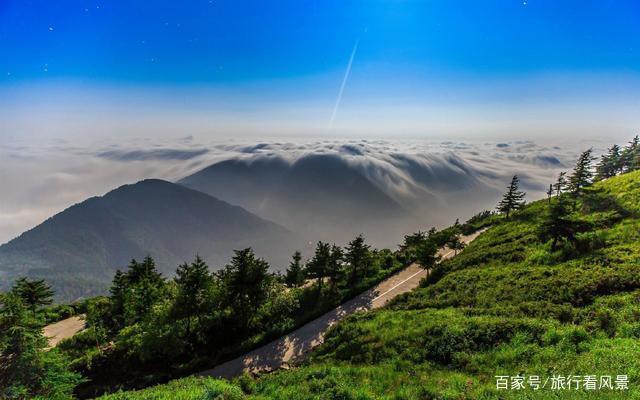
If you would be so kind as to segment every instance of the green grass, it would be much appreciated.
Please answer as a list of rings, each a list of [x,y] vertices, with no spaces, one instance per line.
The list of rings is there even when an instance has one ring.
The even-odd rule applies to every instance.
[[[158,386],[140,391],[119,392],[107,397],[111,400],[139,399],[150,400],[189,400],[193,399],[230,400],[239,400],[245,398],[243,391],[237,386],[220,380],[195,378],[191,377],[173,381],[167,384]]]
[[[330,330],[323,345],[300,367],[255,378],[244,377],[229,383],[247,399],[629,399],[640,399],[640,171],[595,184],[577,204],[572,216],[588,227],[580,236],[575,248],[566,246],[555,253],[550,251],[550,244],[541,240],[538,231],[547,209],[546,200],[532,203],[510,220],[500,220],[456,257],[445,262],[422,287],[398,298],[385,309],[352,316]],[[549,377],[553,375],[629,375],[629,391],[539,390],[497,391],[495,375],[517,375]],[[188,399],[211,398],[200,394],[205,386],[223,381],[190,379],[169,385],[190,385],[194,395]],[[162,398],[145,396],[143,391],[106,398],[131,399]],[[148,391],[168,392],[172,386],[159,386]]]

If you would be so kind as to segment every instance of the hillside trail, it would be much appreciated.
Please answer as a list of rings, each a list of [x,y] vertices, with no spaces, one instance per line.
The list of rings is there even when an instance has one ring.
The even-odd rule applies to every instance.
[[[82,315],[74,316],[57,322],[46,326],[43,329],[43,334],[48,340],[48,348],[53,348],[61,341],[71,337],[85,328],[84,314]]]
[[[419,286],[420,281],[430,273],[415,262],[411,265],[383,281],[376,286],[370,289],[290,333],[234,359],[207,370],[200,372],[195,375],[223,378],[233,378],[246,372],[254,374],[289,368],[289,364],[303,356],[323,342],[325,334],[330,327],[346,317],[357,312],[370,310],[382,307],[390,300],[401,294],[408,292]],[[442,260],[449,259],[455,255],[455,251],[445,247],[438,250]],[[461,241],[468,244],[487,229],[484,229],[467,236],[461,236]]]

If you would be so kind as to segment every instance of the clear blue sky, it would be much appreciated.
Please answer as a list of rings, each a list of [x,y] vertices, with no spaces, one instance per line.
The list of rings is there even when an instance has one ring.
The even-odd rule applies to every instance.
[[[524,114],[545,110],[545,104],[559,96],[567,103],[580,99],[585,105],[585,113],[598,107],[597,97],[635,109],[640,78],[640,1],[509,1],[295,0],[287,1],[243,0],[141,1],[0,0],[0,97],[0,101],[25,110],[52,93],[69,103],[129,102],[142,110],[150,98],[172,108],[172,98],[189,99],[186,109],[224,112],[229,121],[229,112],[253,108],[278,119],[278,104],[299,104],[301,122],[329,119],[354,45],[358,43],[338,119],[353,121],[379,114],[380,109],[394,109],[392,120],[410,119],[414,125],[422,123],[419,111],[396,111],[424,107],[454,109],[474,123],[474,115],[482,114],[483,104],[492,103],[491,115],[510,117],[494,103],[518,103],[512,119],[521,122]],[[447,130],[445,119],[428,128]],[[226,101],[237,106],[212,106]],[[578,114],[579,102],[570,111]],[[630,123],[638,121],[623,113]],[[260,121],[261,113],[252,116]]]

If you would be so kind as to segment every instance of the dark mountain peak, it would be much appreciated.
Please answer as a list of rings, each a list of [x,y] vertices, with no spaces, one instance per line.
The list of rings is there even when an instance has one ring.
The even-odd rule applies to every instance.
[[[23,275],[46,278],[54,287],[62,300],[98,293],[105,289],[115,269],[125,267],[132,258],[141,258],[147,255],[153,256],[162,272],[170,276],[178,264],[193,258],[196,253],[202,255],[213,268],[226,264],[234,249],[253,247],[258,254],[279,265],[283,264],[291,251],[292,236],[285,228],[257,216],[244,209],[195,190],[160,179],[146,179],[139,182],[121,186],[100,197],[94,197],[73,206],[52,217],[8,243],[0,247],[0,270],[11,279]]]
[[[142,192],[152,195],[165,194],[184,193],[191,190],[191,189],[185,187],[165,180],[151,178],[153,179],[146,179],[133,183],[123,185],[106,193],[102,198],[116,198],[133,194],[144,193]]]

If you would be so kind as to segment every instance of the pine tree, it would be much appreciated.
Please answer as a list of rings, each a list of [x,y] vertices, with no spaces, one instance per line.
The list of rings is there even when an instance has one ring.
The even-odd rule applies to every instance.
[[[608,158],[611,165],[612,175],[615,176],[621,173],[624,169],[624,164],[623,151],[619,145],[615,144],[609,149]]]
[[[18,279],[13,286],[12,291],[21,298],[27,308],[29,308],[34,316],[35,316],[37,310],[42,306],[52,304],[54,293],[44,280],[30,280],[25,277]]]
[[[427,239],[427,233],[420,231],[409,235],[405,235],[403,242],[400,246],[400,250],[403,251],[413,248],[417,246],[425,240]]]
[[[370,246],[366,244],[363,235],[359,235],[349,243],[346,249],[345,260],[349,264],[350,272],[348,282],[351,287],[355,286],[360,279],[366,276],[369,272],[372,262]]]
[[[226,302],[229,307],[234,311],[233,315],[238,326],[244,332],[248,331],[252,325],[252,320],[258,309],[264,302],[267,299],[269,287],[273,277],[268,273],[269,265],[265,260],[256,257],[251,247],[241,250],[234,250],[235,254],[230,263],[219,274],[224,286]]]
[[[550,206],[548,213],[540,228],[541,236],[547,240],[552,240],[551,251],[556,251],[560,242],[563,241],[575,242],[577,227],[573,220],[569,217],[570,211],[562,198],[560,198]]]
[[[331,291],[335,290],[338,284],[343,276],[343,271],[342,264],[344,255],[342,249],[334,244],[331,247],[330,254],[327,265],[327,276],[329,280]]]
[[[301,254],[298,250],[292,255],[292,260],[286,272],[284,280],[286,285],[293,288],[303,286],[305,279],[305,272],[302,266],[301,261]]]
[[[112,319],[109,324],[111,328],[120,329],[124,326],[124,310],[126,293],[128,288],[128,282],[127,275],[120,270],[117,270],[112,281],[110,289],[109,288],[110,296],[109,301]],[[132,264],[137,261],[132,260]]]
[[[551,184],[550,183],[549,188],[546,193],[548,197],[548,201],[549,205],[551,203],[551,199],[554,192],[553,184]]]
[[[186,320],[186,337],[190,335],[193,321],[198,321],[200,316],[208,312],[211,301],[212,290],[214,283],[213,275],[211,274],[207,265],[198,255],[191,264],[184,263],[177,268],[175,280],[177,292],[172,311],[175,318]]]
[[[434,267],[439,260],[438,252],[438,248],[434,242],[430,240],[426,240],[419,244],[416,250],[416,262],[424,269],[429,270]]]
[[[318,290],[321,290],[324,276],[327,276],[328,265],[330,261],[331,253],[331,248],[329,244],[319,241],[316,246],[315,252],[313,258],[308,262],[307,269],[310,277],[316,279],[317,281]]]
[[[416,250],[419,245],[427,239],[427,233],[419,231],[410,235],[405,235],[403,242],[399,247],[399,256],[403,263],[410,263],[416,260]]]
[[[110,291],[111,295],[110,300],[112,316],[116,327],[121,327],[141,321],[146,316],[153,306],[160,298],[164,297],[166,286],[165,280],[155,267],[155,262],[151,257],[147,256],[141,263],[132,260],[126,273],[119,271],[115,274]]]
[[[556,196],[560,196],[567,187],[566,172],[560,172],[560,173],[556,182],[553,186]]]
[[[34,318],[26,304],[19,295],[12,291],[0,295],[0,399],[19,399],[40,398],[71,399],[74,387],[81,382],[80,374],[70,371],[68,362],[62,355],[55,351],[45,351],[47,344],[42,332],[43,327],[38,319]]]
[[[164,279],[161,274],[157,271],[155,263],[152,257],[146,256],[140,264],[133,259],[127,272],[127,279],[130,284],[134,285],[145,280],[154,285],[159,285],[164,283]]]
[[[595,179],[599,181],[610,178],[615,176],[623,170],[624,166],[624,162],[623,157],[620,151],[620,147],[616,144],[611,147],[606,155],[602,155],[600,163],[596,166],[596,175]]]
[[[0,388],[5,389],[18,383],[28,387],[35,385],[35,380],[39,373],[40,358],[38,352],[46,346],[46,341],[41,332],[42,327],[37,324],[35,319],[26,312],[31,309],[22,297],[15,290],[2,296],[0,311],[0,350]]]
[[[591,184],[591,180],[593,175],[592,170],[592,163],[594,159],[592,155],[592,149],[588,149],[582,153],[579,157],[575,167],[573,173],[569,178],[569,188],[574,195],[580,195],[583,189]]]
[[[509,218],[511,212],[515,211],[523,207],[525,203],[523,200],[525,196],[525,193],[519,190],[519,180],[517,176],[518,175],[514,175],[506,193],[503,198],[499,203],[497,207],[498,211],[505,213],[506,218]]]
[[[463,250],[466,246],[464,242],[461,241],[459,236],[457,235],[452,235],[449,239],[446,244],[448,248],[454,251],[454,255],[457,255],[459,251]]]
[[[631,172],[640,169],[640,139],[637,134],[628,145],[624,149],[622,152],[622,161],[625,172]]]

